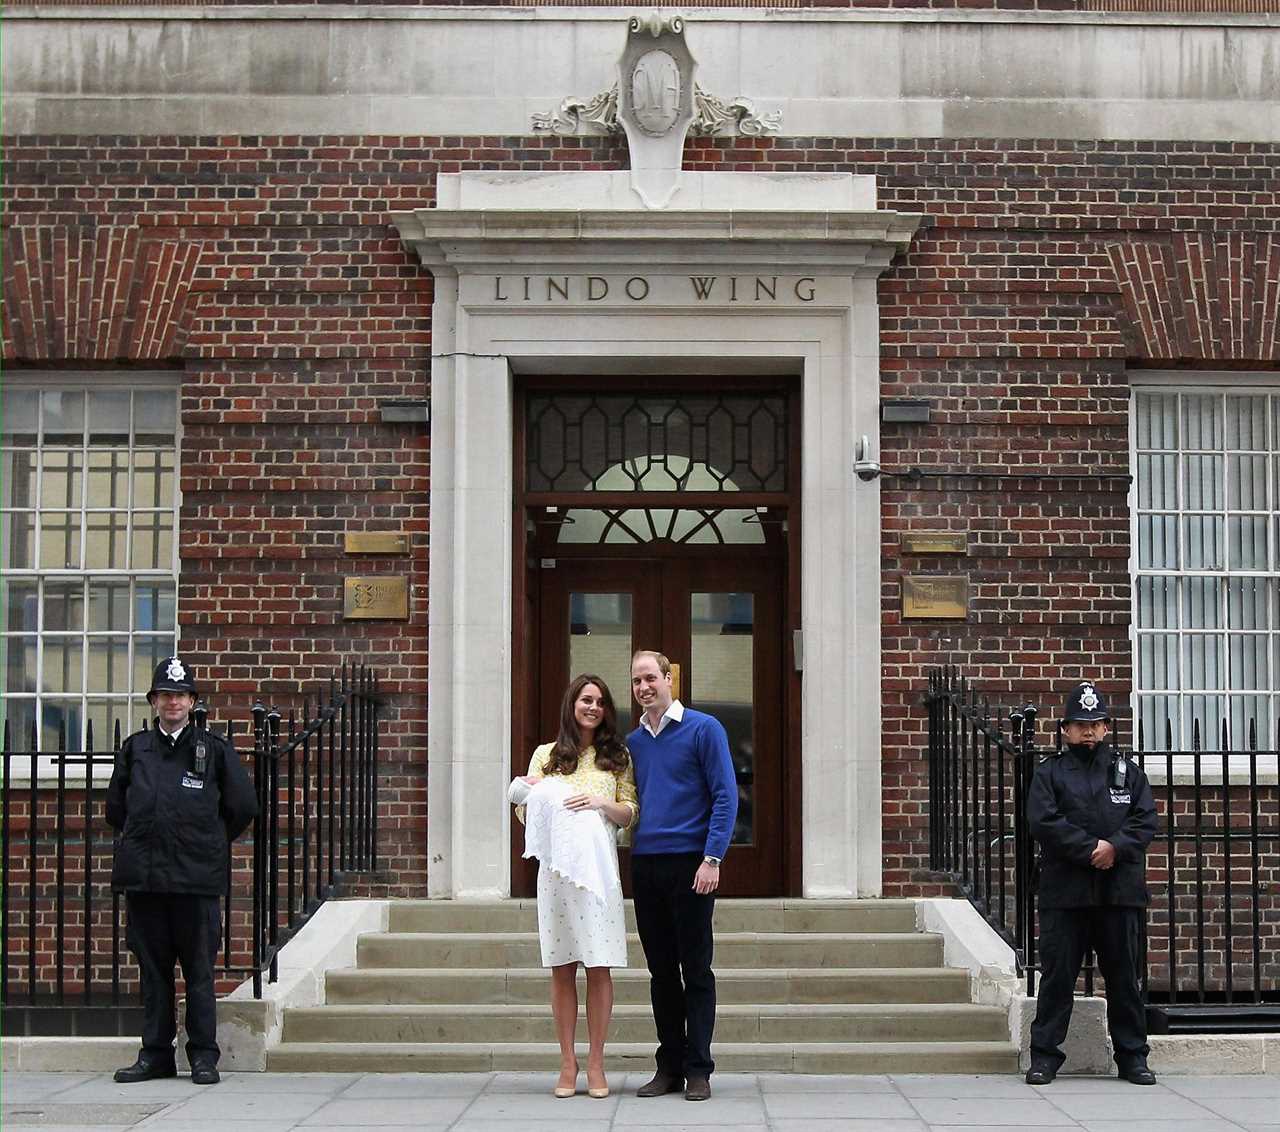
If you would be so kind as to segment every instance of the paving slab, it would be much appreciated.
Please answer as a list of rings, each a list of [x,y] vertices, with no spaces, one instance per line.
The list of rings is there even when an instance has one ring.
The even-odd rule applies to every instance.
[[[7,1129],[13,1124],[88,1126],[108,1128],[128,1128],[165,1108],[162,1102],[132,1105],[99,1103],[93,1104],[65,1103],[60,1100],[52,1100],[6,1103],[0,1106],[0,1125]]]
[[[1280,1076],[1210,1078],[1164,1076],[1155,1088],[1137,1088],[1112,1078],[1064,1077],[1045,1089],[1028,1087],[1016,1075],[875,1075],[863,1077],[717,1073],[711,1102],[691,1105],[678,1095],[641,1100],[633,1094],[652,1074],[647,1070],[612,1074],[613,1095],[601,1102],[581,1095],[564,1101],[552,1098],[553,1072],[450,1074],[225,1074],[222,1085],[201,1089],[182,1079],[117,1086],[108,1074],[8,1072],[1,1081],[4,1132],[113,1132],[117,1129],[169,1132],[343,1132],[366,1128],[379,1132],[571,1132],[960,1132],[1022,1128],[1045,1132],[1280,1132]]]
[[[465,1114],[468,1120],[479,1119],[507,1120],[518,1123],[528,1121],[576,1121],[581,1116],[591,1119],[611,1118],[622,1098],[621,1094],[613,1092],[606,1098],[592,1098],[587,1095],[584,1078],[580,1077],[577,1094],[570,1098],[557,1098],[551,1093],[555,1078],[550,1078],[547,1085],[529,1093],[486,1093],[472,1101]],[[591,1110],[589,1117],[581,1111],[584,1104]]]
[[[869,1092],[855,1093],[843,1092],[767,1093],[764,1103],[770,1120],[783,1119],[913,1119],[918,1116],[908,1100],[897,1093]]]
[[[352,1099],[340,1098],[326,1101],[303,1118],[298,1125],[304,1129],[316,1125],[341,1126],[351,1128],[407,1125],[426,1122],[447,1124],[461,1116],[473,1102],[470,1096],[402,1097],[386,1098],[367,1097]]]
[[[1101,1090],[1097,1093],[1051,1094],[1050,1088],[1045,1090],[1046,1101],[1076,1121],[1095,1120],[1191,1120],[1210,1118],[1214,1113],[1207,1107],[1217,1102],[1213,1099],[1193,1100],[1164,1088],[1130,1086],[1127,1090]]]
[[[336,1095],[344,1100],[366,1098],[456,1097],[475,1097],[485,1092],[508,1091],[528,1094],[535,1092],[548,1075],[517,1075],[520,1079],[501,1087],[497,1080],[485,1074],[449,1074],[390,1073],[354,1076],[353,1081]],[[277,1076],[288,1077],[288,1073]]]
[[[111,1076],[103,1075],[84,1081],[56,1094],[56,1101],[63,1103],[95,1103],[142,1104],[157,1107],[196,1097],[207,1087],[193,1085],[188,1077],[182,1077],[124,1084],[116,1083]],[[5,1084],[5,1101],[9,1099],[6,1079]]]
[[[1219,1118],[1209,1117],[1192,1120],[1084,1120],[1079,1122],[1085,1132],[1238,1132],[1239,1123]]]
[[[614,1118],[614,1129],[633,1129],[639,1126],[663,1127],[667,1129],[706,1126],[723,1126],[737,1129],[746,1126],[767,1126],[768,1121],[762,1100],[727,1097],[718,1099],[713,1095],[710,1101],[693,1103],[685,1101],[680,1094],[662,1097],[641,1099],[634,1096],[621,1097]],[[713,1077],[712,1085],[714,1094],[715,1081]]]
[[[909,1101],[921,1119],[932,1126],[940,1125],[973,1127],[977,1126],[1008,1127],[1015,1126],[1039,1128],[1074,1124],[1060,1109],[1036,1097],[1020,1099],[1001,1098],[995,1101],[983,1098],[957,1098],[923,1097]]]
[[[773,1119],[769,1127],[775,1132],[930,1132],[929,1126],[917,1119],[818,1119],[810,1117]]]
[[[898,1089],[888,1076],[874,1075],[859,1076],[780,1074],[759,1074],[755,1079],[762,1094],[822,1092],[827,1093],[894,1093]],[[720,1079],[718,1075],[715,1079],[716,1087],[720,1088]]]
[[[1026,1084],[1020,1076],[895,1076],[889,1085],[910,1098],[963,1098],[1000,1100],[1038,1098],[1041,1090]]]
[[[468,1115],[449,1126],[448,1132],[561,1132],[568,1125],[576,1132],[608,1132],[613,1127],[609,1117],[598,1119],[587,1117],[572,1116],[563,1121],[529,1120],[513,1124],[509,1119],[473,1118]],[[671,1132],[669,1127],[663,1132]]]
[[[1224,1098],[1242,1099],[1256,1097],[1269,1097],[1280,1101],[1280,1078],[1268,1075],[1246,1076],[1228,1076],[1196,1077],[1160,1077],[1161,1084],[1176,1093],[1194,1099],[1219,1097]]]
[[[1198,1102],[1209,1116],[1222,1118],[1240,1124],[1261,1127],[1274,1127],[1280,1124],[1280,1094],[1269,1098],[1261,1097],[1250,1097],[1234,1099],[1227,1098],[1205,1097],[1199,1098]]]
[[[186,1121],[210,1120],[214,1125],[237,1122],[291,1121],[295,1124],[329,1101],[327,1094],[269,1093],[221,1091],[219,1086],[203,1087],[200,1094],[192,1099],[179,1103],[173,1110],[174,1118]]]

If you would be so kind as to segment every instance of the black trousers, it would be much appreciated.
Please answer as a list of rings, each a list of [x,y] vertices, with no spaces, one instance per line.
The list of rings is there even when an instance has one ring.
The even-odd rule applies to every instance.
[[[651,978],[651,1002],[658,1039],[656,1062],[659,1071],[675,1076],[709,1077],[714,1070],[711,1049],[716,1007],[715,977],[712,970],[714,894],[697,895],[692,887],[695,874],[703,858],[703,854],[631,854],[633,897],[637,926]]]
[[[173,1062],[176,1031],[175,996],[175,962],[180,962],[185,983],[187,1048],[189,1062],[216,1063],[221,1052],[216,1040],[216,1002],[214,982],[214,963],[219,944],[221,925],[219,897],[176,894],[129,893],[126,900],[128,915],[128,945],[136,957],[140,970],[144,1018],[142,1040],[143,1052],[157,1062]]]
[[[1141,931],[1147,910],[1130,907],[1040,909],[1039,946],[1041,968],[1036,1015],[1031,1031],[1031,1059],[1060,1066],[1065,1058],[1060,1048],[1067,1035],[1072,1010],[1074,990],[1088,947],[1094,948],[1106,987],[1108,1025],[1117,1065],[1123,1068],[1145,1061],[1148,1054],[1145,1013],[1138,977]]]

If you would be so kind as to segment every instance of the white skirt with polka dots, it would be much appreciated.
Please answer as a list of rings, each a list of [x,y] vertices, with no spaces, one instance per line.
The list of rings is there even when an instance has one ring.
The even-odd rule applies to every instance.
[[[538,870],[537,901],[542,965],[548,967],[577,962],[589,967],[627,967],[627,950],[623,896],[619,886],[604,901],[544,866]]]

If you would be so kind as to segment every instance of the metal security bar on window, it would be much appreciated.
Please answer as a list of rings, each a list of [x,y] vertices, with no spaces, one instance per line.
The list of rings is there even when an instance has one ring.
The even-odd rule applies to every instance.
[[[14,734],[27,735],[35,725],[39,750],[57,750],[61,733],[69,750],[80,751],[90,719],[98,735],[111,734],[118,721],[127,734],[148,715],[144,698],[154,666],[176,647],[177,394],[172,388],[61,384],[54,388],[10,383],[0,394],[0,668],[0,722],[8,722]]]
[[[1230,750],[1244,751],[1250,720],[1267,735],[1280,714],[1280,393],[1249,387],[1224,390],[1136,389],[1133,405],[1135,491],[1133,517],[1134,572],[1135,714],[1153,748],[1191,749],[1191,722],[1198,719],[1208,735],[1225,733]]]
[[[777,493],[787,491],[787,400],[782,394],[735,394],[678,396],[556,393],[530,395],[527,407],[527,491],[534,492],[744,491]]]

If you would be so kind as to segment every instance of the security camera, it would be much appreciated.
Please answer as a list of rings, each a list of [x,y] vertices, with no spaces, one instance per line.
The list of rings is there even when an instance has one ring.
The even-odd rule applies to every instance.
[[[868,436],[864,434],[857,445],[854,470],[859,479],[865,482],[872,481],[881,475],[881,468],[879,462],[869,457],[871,452]]]

